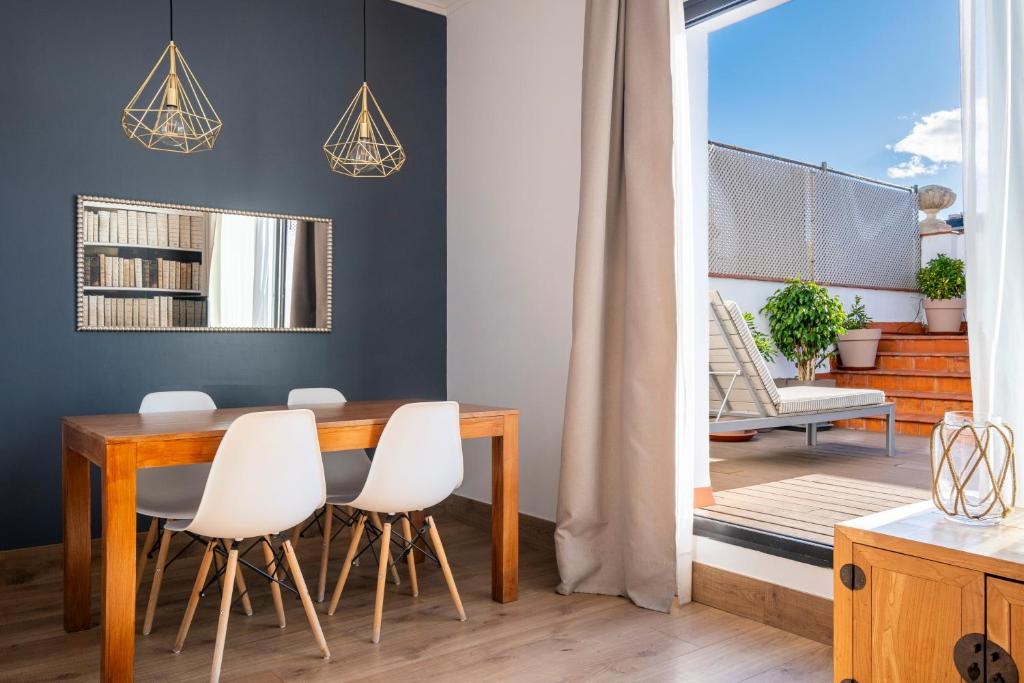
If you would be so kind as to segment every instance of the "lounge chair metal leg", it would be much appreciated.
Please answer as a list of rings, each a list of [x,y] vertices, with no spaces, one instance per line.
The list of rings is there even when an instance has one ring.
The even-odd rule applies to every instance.
[[[809,448],[817,445],[817,423],[810,423],[805,426],[806,444]]]
[[[895,454],[895,410],[890,410],[886,417],[886,452],[888,457],[893,457]]]

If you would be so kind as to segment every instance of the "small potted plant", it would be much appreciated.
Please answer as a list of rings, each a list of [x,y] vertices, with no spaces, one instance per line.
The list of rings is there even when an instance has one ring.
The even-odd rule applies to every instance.
[[[952,258],[944,254],[940,254],[928,262],[926,266],[917,272],[917,281],[919,289],[925,297],[924,306],[929,334],[959,333],[964,310],[966,306],[964,298],[966,285],[963,260]]]
[[[849,369],[870,369],[875,367],[877,351],[882,332],[880,328],[870,328],[871,319],[866,312],[866,308],[860,295],[856,295],[852,308],[845,320],[846,333],[839,335],[837,343],[842,367]]]
[[[770,335],[776,349],[786,358],[796,364],[799,381],[807,383],[814,380],[816,367],[833,355],[838,336],[845,333],[845,314],[839,298],[830,296],[827,289],[813,282],[797,279],[789,281],[786,287],[775,292],[760,311],[768,317]]]

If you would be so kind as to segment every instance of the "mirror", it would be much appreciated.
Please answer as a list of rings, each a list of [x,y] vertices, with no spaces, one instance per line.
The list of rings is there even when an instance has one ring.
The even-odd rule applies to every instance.
[[[192,331],[331,331],[332,222],[325,218],[226,210],[96,197],[79,196],[77,210],[77,293],[79,330]]]

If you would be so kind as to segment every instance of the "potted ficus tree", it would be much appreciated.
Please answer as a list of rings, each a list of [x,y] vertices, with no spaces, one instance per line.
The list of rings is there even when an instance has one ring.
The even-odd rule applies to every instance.
[[[767,363],[774,363],[774,350],[769,335],[761,331],[757,326],[753,314],[749,312],[744,312],[743,317],[751,334],[758,352]]]
[[[944,254],[939,254],[928,262],[926,266],[918,271],[917,280],[919,289],[925,297],[924,306],[929,334],[960,333],[961,322],[966,305],[964,298],[966,285],[963,260],[952,258]]]
[[[868,327],[873,320],[868,316],[861,295],[856,295],[851,310],[846,316],[844,326],[847,332],[839,335],[837,342],[841,363],[844,368],[851,369],[869,369],[875,366],[877,351],[882,332],[881,329]]]
[[[830,296],[827,289],[813,282],[798,279],[789,281],[787,286],[775,292],[760,311],[768,317],[770,335],[775,347],[784,357],[796,364],[799,382],[810,382],[814,380],[816,368],[824,361],[832,356],[838,336],[845,333],[845,314],[839,298]]]

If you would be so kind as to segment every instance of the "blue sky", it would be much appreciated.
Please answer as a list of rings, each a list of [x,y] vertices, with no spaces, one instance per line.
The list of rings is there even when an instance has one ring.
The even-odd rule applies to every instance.
[[[961,171],[959,161],[959,51],[958,0],[794,0],[709,36],[709,133],[710,139],[813,163],[827,162],[834,168],[903,185],[941,184],[955,189],[959,198],[950,211],[961,211]]]

